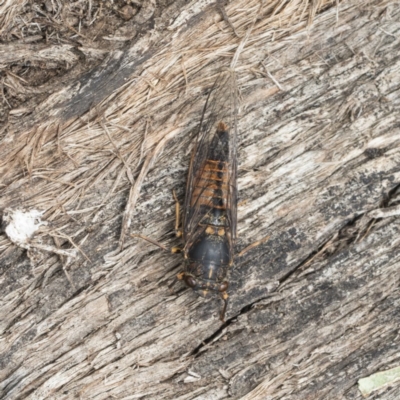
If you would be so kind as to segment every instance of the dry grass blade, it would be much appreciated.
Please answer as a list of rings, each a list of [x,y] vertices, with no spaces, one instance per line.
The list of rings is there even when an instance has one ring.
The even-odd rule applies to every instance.
[[[130,190],[129,196],[123,219],[120,240],[119,246],[121,250],[123,248],[125,236],[130,227],[132,221],[132,217],[136,203],[138,199],[141,187],[146,176],[148,172],[153,165],[158,156],[164,148],[167,142],[173,138],[177,134],[177,130],[173,130],[166,135],[158,144],[152,152],[152,153],[147,156],[144,162],[138,177],[135,183]]]

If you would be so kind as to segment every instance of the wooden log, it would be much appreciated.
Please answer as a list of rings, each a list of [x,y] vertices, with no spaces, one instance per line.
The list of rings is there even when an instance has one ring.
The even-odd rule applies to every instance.
[[[258,17],[237,66],[241,103],[239,130],[239,238],[237,252],[256,241],[270,238],[238,258],[231,275],[230,301],[225,324],[218,321],[219,300],[204,300],[178,285],[172,295],[167,285],[182,268],[182,258],[130,237],[129,233],[142,233],[170,247],[181,244],[174,236],[174,188],[182,201],[190,151],[207,92],[221,68],[228,66],[241,39],[236,36],[213,3],[193,2],[179,12],[173,5],[164,9],[155,27],[122,48],[114,48],[102,64],[54,91],[28,114],[12,114],[2,130],[0,203],[5,232],[0,238],[0,397],[6,399],[71,399],[75,398],[118,399],[362,399],[357,384],[358,379],[399,365],[398,341],[399,301],[398,279],[400,222],[395,214],[379,220],[370,210],[397,206],[400,169],[399,90],[400,60],[398,55],[400,10],[395,1],[268,1],[260,11],[259,2],[235,1],[226,6],[226,13],[241,38]],[[28,241],[18,240],[7,231],[13,210],[43,210],[42,224]],[[376,398],[399,399],[400,386],[395,383],[376,392]],[[123,224],[126,233],[122,243],[120,239]],[[152,1],[145,14],[151,15]]]

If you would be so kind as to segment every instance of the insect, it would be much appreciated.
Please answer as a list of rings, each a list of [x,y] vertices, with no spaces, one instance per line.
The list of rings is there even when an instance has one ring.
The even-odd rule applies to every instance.
[[[204,107],[195,145],[192,155],[189,170],[183,212],[183,232],[179,231],[179,203],[176,198],[176,227],[177,236],[183,236],[184,246],[182,251],[184,258],[184,270],[177,275],[177,279],[181,280],[200,296],[206,298],[213,294],[219,295],[224,303],[220,316],[223,322],[227,306],[229,284],[227,278],[229,267],[233,266],[234,256],[234,245],[236,237],[237,215],[237,88],[235,75],[233,69],[219,74],[208,96]],[[130,235],[141,237],[165,249],[165,247],[142,235]]]
[[[227,278],[229,267],[233,266],[234,256],[234,244],[236,237],[237,213],[237,112],[236,79],[233,71],[229,70],[220,74],[209,95],[204,107],[196,144],[192,154],[187,183],[183,215],[184,271],[178,274],[178,279],[182,280],[201,297],[207,297],[216,292],[225,302],[220,317],[224,321],[228,298],[227,292],[229,285]]]

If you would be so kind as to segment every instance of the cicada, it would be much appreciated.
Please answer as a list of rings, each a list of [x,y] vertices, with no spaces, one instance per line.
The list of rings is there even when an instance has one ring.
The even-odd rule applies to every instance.
[[[178,250],[184,254],[184,270],[176,276],[203,298],[217,293],[225,302],[220,317],[224,321],[228,298],[228,272],[234,261],[234,248],[237,226],[237,90],[235,74],[232,69],[219,74],[207,97],[199,126],[190,164],[183,213],[183,234],[184,248]],[[182,236],[179,226],[180,207],[176,198],[176,226],[177,236]],[[133,237],[140,237],[166,250],[165,246],[143,235],[132,234]],[[175,253],[178,249],[171,249]]]
[[[234,261],[234,246],[237,228],[237,87],[234,71],[229,70],[219,75],[210,92],[205,103],[196,142],[191,159],[186,189],[186,193],[183,212],[184,271],[177,275],[189,287],[202,297],[206,298],[213,294],[219,295],[224,302],[220,318],[224,320],[228,298],[228,272]]]

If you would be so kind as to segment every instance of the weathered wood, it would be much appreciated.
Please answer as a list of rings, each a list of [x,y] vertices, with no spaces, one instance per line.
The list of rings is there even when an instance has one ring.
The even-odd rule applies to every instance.
[[[74,54],[72,45],[51,46],[25,45],[11,45],[0,45],[0,59],[2,64],[16,64],[25,65],[27,64],[49,69],[58,67],[61,64],[71,65],[76,63],[78,58],[76,54]]]
[[[240,197],[238,250],[269,235],[270,239],[239,258],[231,275],[231,299],[225,325],[218,320],[218,300],[205,301],[178,285],[172,295],[167,286],[183,264],[179,254],[171,255],[142,241],[126,237],[121,252],[118,247],[122,221],[130,190],[132,219],[128,232],[144,233],[168,246],[180,245],[174,234],[174,188],[182,200],[192,138],[204,103],[204,90],[212,84],[215,74],[230,61],[239,41],[213,4],[194,3],[171,20],[168,7],[158,27],[122,49],[114,49],[102,65],[39,104],[33,115],[11,120],[3,130],[0,169],[2,175],[0,209],[18,207],[41,209],[48,224],[30,242],[73,251],[76,257],[71,259],[30,247],[27,251],[11,243],[4,234],[0,241],[1,292],[0,309],[0,388],[2,399],[72,398],[121,399],[361,399],[357,379],[399,365],[398,336],[400,294],[398,288],[400,222],[395,216],[374,221],[368,211],[397,204],[400,169],[399,91],[400,87],[400,6],[394,1],[376,0],[363,3],[354,0],[312,3],[294,1],[266,3],[242,54],[237,70],[241,93],[239,183]],[[228,15],[240,37],[247,31],[260,3],[235,1],[226,6]],[[375,395],[390,400],[399,398],[400,388],[398,384]],[[307,19],[315,13],[312,26]]]

